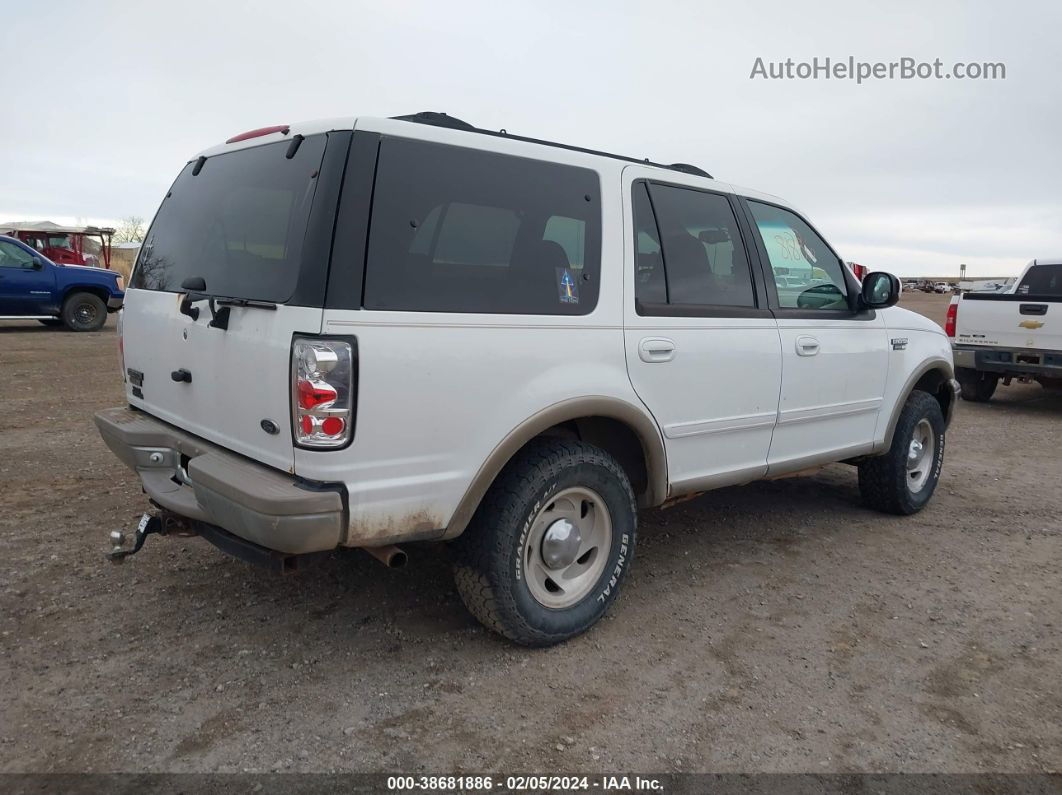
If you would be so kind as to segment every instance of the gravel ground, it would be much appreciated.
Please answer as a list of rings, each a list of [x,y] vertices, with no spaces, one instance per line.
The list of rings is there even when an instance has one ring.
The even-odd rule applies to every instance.
[[[25,323],[0,322],[0,546],[7,569],[0,583],[0,771],[389,771],[398,772],[833,771],[1036,772],[1062,769],[1062,521],[1061,397],[1035,385],[1001,388],[991,405],[963,404],[950,433],[942,480],[932,503],[915,518],[887,517],[860,507],[854,469],[837,464],[816,475],[723,490],[641,517],[640,543],[624,593],[597,629],[556,649],[531,651],[515,647],[480,629],[459,603],[441,545],[412,546],[408,568],[391,572],[360,551],[337,552],[318,567],[284,579],[228,557],[198,539],[154,539],[122,568],[102,559],[107,530],[130,527],[147,505],[136,480],[103,446],[89,418],[94,410],[122,403],[113,329],[78,335]],[[906,304],[940,320],[948,297],[913,295]]]

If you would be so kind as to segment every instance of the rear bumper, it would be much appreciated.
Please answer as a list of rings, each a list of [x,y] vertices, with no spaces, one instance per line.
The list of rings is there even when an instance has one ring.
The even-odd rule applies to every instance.
[[[107,303],[107,308],[109,312],[113,312],[122,308],[124,301],[124,294],[120,295],[113,295],[108,298]]]
[[[953,345],[954,362],[956,367],[1003,375],[1020,376],[1038,376],[1056,378],[1062,378],[1062,351],[997,347],[993,346],[975,346]]]
[[[128,408],[112,408],[97,413],[94,419],[103,439],[116,456],[140,476],[145,492],[158,506],[189,519],[213,525],[260,546],[288,554],[301,554],[332,549],[341,543],[347,524],[342,488],[301,483],[292,476],[246,459],[139,411]]]

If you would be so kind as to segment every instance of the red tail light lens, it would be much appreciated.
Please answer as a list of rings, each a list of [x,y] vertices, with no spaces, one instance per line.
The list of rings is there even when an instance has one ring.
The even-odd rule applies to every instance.
[[[945,332],[948,337],[954,338],[956,334],[957,315],[958,305],[957,303],[951,303],[948,308],[946,316],[945,328]]]
[[[303,409],[326,408],[336,400],[338,396],[337,390],[327,383],[320,381],[313,381],[300,378],[297,382],[298,405]]]
[[[348,444],[352,434],[355,393],[355,371],[352,345],[349,341],[301,337],[293,339],[292,356],[292,426],[296,445],[308,448],[338,448]]]

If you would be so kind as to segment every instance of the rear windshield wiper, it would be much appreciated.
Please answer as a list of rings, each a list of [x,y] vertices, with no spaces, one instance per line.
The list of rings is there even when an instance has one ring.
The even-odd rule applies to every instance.
[[[276,310],[277,306],[276,302],[262,300],[238,298],[217,298],[216,304],[223,307],[230,306],[236,306],[272,310]]]
[[[277,310],[277,304],[273,302],[239,298],[220,298],[210,297],[208,302],[213,317],[207,326],[224,330],[228,328],[229,316],[233,306],[271,310]]]
[[[251,299],[213,296],[206,294],[206,281],[201,277],[189,277],[182,281],[181,288],[187,291],[181,301],[179,311],[188,316],[194,321],[198,319],[200,309],[192,305],[206,299],[211,312],[211,319],[207,326],[224,330],[227,329],[231,307],[236,306],[272,310],[276,310],[277,306],[275,302]]]

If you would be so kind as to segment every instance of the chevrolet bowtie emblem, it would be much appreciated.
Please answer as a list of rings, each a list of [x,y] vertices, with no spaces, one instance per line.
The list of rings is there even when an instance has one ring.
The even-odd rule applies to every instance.
[[[1041,328],[1045,323],[1041,321],[1031,320],[1025,320],[1018,325],[1023,328],[1033,330]]]

